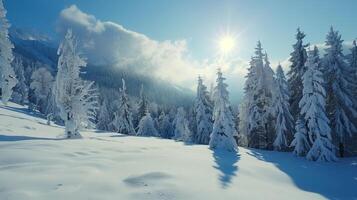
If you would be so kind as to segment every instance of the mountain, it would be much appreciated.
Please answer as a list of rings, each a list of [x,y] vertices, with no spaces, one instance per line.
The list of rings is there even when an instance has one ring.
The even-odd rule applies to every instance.
[[[127,84],[128,92],[131,96],[138,97],[141,85],[143,84],[147,95],[150,100],[162,105],[175,105],[186,106],[192,103],[194,94],[191,90],[184,88],[178,86],[162,80],[155,79],[149,76],[141,75],[127,69],[116,68],[111,66],[99,66],[88,63],[86,68],[82,69],[84,70],[83,77],[89,80],[95,81],[100,88],[114,89],[118,91],[121,86],[121,79],[124,78]],[[10,30],[10,38],[15,47],[14,50],[15,56],[21,56],[25,61],[25,67],[37,61],[48,65],[55,73],[57,65],[57,54],[58,42],[52,40],[47,36],[30,31],[26,31],[18,28],[14,28]]]

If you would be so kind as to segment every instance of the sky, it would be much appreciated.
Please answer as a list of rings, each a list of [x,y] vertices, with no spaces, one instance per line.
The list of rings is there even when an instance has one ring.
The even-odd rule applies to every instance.
[[[78,37],[86,38],[87,43],[83,45],[89,55],[98,54],[93,49],[105,49],[109,46],[119,45],[127,47],[111,47],[106,53],[111,55],[104,59],[105,55],[96,59],[105,62],[115,63],[119,66],[144,66],[136,69],[145,73],[155,68],[156,75],[160,78],[170,80],[179,85],[192,88],[198,74],[202,74],[212,81],[217,65],[213,64],[219,52],[217,43],[225,34],[233,35],[236,39],[235,47],[229,56],[235,66],[223,67],[232,88],[239,88],[237,93],[242,93],[246,64],[254,50],[257,40],[261,41],[264,48],[268,53],[273,65],[287,60],[292,49],[292,45],[295,41],[295,34],[298,26],[307,34],[305,41],[314,44],[322,44],[325,40],[325,36],[331,26],[340,31],[344,40],[349,42],[357,37],[356,21],[357,17],[357,1],[351,0],[338,1],[332,0],[301,0],[297,1],[287,0],[188,0],[155,0],[149,1],[139,0],[5,0],[9,21],[15,27],[35,29],[56,38],[62,35],[65,28],[72,28],[78,32]],[[121,54],[114,54],[108,51],[119,51]],[[107,44],[103,47],[99,46],[99,42]],[[117,42],[109,42],[108,34],[112,40]]]

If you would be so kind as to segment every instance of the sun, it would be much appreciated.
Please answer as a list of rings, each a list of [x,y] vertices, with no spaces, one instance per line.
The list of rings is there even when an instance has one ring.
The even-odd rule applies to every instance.
[[[234,37],[230,35],[225,35],[221,37],[218,42],[219,49],[221,53],[226,54],[230,53],[235,47],[236,43],[236,41],[235,37]]]

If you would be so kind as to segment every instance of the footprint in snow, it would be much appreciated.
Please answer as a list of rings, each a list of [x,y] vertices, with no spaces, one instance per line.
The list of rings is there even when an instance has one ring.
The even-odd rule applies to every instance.
[[[129,186],[134,187],[146,187],[150,185],[154,185],[159,182],[163,180],[171,178],[171,175],[161,172],[151,172],[142,175],[136,176],[131,176],[123,180],[123,182]]]

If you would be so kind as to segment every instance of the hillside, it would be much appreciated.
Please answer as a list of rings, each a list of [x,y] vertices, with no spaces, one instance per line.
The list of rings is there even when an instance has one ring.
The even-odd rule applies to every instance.
[[[288,199],[292,200],[323,199],[357,199],[357,158],[343,159],[336,163],[325,163],[311,162],[295,157],[290,153],[284,153],[240,148],[238,154],[218,151],[214,152],[202,145],[186,145],[182,143],[163,139],[126,136],[113,133],[102,133],[94,131],[83,132],[83,139],[67,140],[62,140],[63,128],[58,126],[47,126],[45,120],[35,113],[28,113],[26,108],[10,103],[8,107],[0,106],[0,200],[57,199],[151,199],[155,200],[166,199],[206,199]]]

